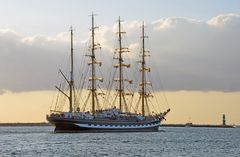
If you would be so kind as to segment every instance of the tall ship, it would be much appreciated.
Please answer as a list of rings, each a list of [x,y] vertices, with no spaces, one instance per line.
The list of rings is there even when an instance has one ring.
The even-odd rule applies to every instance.
[[[95,52],[101,47],[97,42],[95,35],[95,31],[98,27],[95,26],[94,19],[94,14],[90,15],[92,20],[90,32],[90,42],[88,54],[84,56],[89,58],[86,66],[88,70],[81,73],[81,79],[75,82],[74,67],[73,28],[70,29],[71,39],[69,75],[68,77],[60,69],[59,72],[65,83],[65,90],[62,84],[56,87],[59,95],[57,96],[54,108],[50,110],[50,114],[47,115],[47,119],[55,128],[55,133],[76,132],[151,132],[158,131],[160,125],[170,110],[170,108],[163,112],[154,113],[149,106],[150,99],[154,98],[154,92],[150,92],[149,86],[153,86],[151,82],[149,82],[147,75],[152,71],[147,65],[146,57],[150,57],[149,52],[145,48],[145,38],[148,38],[145,34],[145,28],[144,21],[141,27],[141,51],[139,55],[140,57],[138,61],[139,66],[137,77],[139,80],[138,82],[127,78],[126,71],[131,68],[130,64],[125,63],[124,54],[128,53],[129,49],[125,47],[122,40],[123,36],[126,32],[122,31],[121,21],[120,16],[117,22],[117,47],[114,53],[112,70],[114,71],[108,82],[110,82],[104,88],[100,88],[100,84],[105,81],[103,77],[98,77],[97,69],[100,69],[102,62],[99,61]],[[129,90],[129,85],[133,84],[136,85],[135,90]],[[67,106],[67,109],[64,110],[62,106]],[[59,97],[66,101],[61,102]],[[78,81],[79,90],[76,86]],[[88,85],[84,88],[84,83]],[[161,105],[156,103],[155,103],[155,105]]]

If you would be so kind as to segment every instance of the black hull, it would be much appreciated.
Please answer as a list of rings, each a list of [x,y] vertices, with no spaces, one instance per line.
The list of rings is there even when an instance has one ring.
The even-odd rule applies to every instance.
[[[48,120],[55,128],[54,132],[57,133],[91,133],[110,132],[157,132],[159,128],[160,123],[159,119],[158,121],[154,121],[148,122],[150,121],[142,122],[118,122],[114,121],[112,122],[106,121],[108,122],[100,121],[102,122],[91,120],[93,121],[85,120],[78,120],[60,119],[56,119],[48,118]]]
[[[101,133],[116,132],[157,132],[159,127],[157,127],[149,129],[150,128],[146,129],[104,129],[96,128],[92,129],[88,128],[83,128],[77,127],[73,125],[66,125],[68,126],[64,125],[60,124],[61,125],[56,125],[55,129],[54,130],[55,133],[99,133],[103,132]]]

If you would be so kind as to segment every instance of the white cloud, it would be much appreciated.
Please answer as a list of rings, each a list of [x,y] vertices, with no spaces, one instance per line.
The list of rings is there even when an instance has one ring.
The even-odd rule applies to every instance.
[[[202,21],[194,19],[176,17],[162,18],[147,24],[146,32],[150,39],[146,43],[146,47],[151,50],[152,62],[154,59],[153,75],[158,70],[167,90],[209,90],[232,91],[240,91],[240,75],[239,71],[240,63],[240,14],[227,14],[214,17],[207,21]],[[66,57],[69,47],[69,32],[63,32],[53,37],[38,35],[27,37],[9,29],[0,29],[0,85],[1,89],[18,90],[27,90],[51,88],[54,81],[56,72],[62,58]],[[141,32],[140,28],[142,21],[123,22],[123,31],[127,32],[123,45],[128,45],[132,52],[128,55],[132,58],[136,58],[140,52],[139,43]],[[117,26],[116,24],[110,27],[104,26],[97,34],[97,38],[103,48],[102,52],[108,54],[107,60],[111,59],[113,50],[118,46],[116,36]],[[85,44],[85,41],[80,44]]]
[[[235,24],[239,26],[239,21],[240,15],[238,14],[229,14],[225,15],[219,15],[215,17],[214,17],[207,22],[210,25],[217,27],[229,26],[230,25]]]
[[[29,90],[40,89],[44,89],[48,88],[51,84],[50,84],[55,76],[57,63],[59,66],[59,55],[63,56],[67,46],[65,41],[61,40],[56,40],[56,37],[49,37],[40,35],[36,35],[31,37],[24,36],[17,33],[12,30],[8,29],[0,29],[0,71],[1,75],[0,80],[0,89],[8,89],[14,91]]]

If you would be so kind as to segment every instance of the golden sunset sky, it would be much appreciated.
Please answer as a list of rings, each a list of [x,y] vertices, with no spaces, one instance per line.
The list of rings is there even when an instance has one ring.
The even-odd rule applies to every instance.
[[[229,124],[240,124],[239,114],[240,116],[239,104],[235,103],[239,101],[240,92],[230,92],[226,93],[222,92],[207,92],[191,91],[193,92],[185,91],[178,91],[174,92],[164,92],[167,97],[171,111],[167,117],[167,120],[163,123],[180,124],[184,124],[188,122],[191,122],[195,124],[221,124],[222,120],[222,114],[226,114],[227,122]],[[34,91],[32,92],[24,92],[16,93],[6,92],[0,96],[0,109],[0,116],[1,122],[46,122],[46,116],[49,112],[51,104],[53,99],[54,93],[53,91]],[[162,107],[163,111],[167,106],[163,105]]]

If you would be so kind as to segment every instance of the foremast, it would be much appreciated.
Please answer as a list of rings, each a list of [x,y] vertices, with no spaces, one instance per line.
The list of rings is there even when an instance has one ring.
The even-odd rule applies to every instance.
[[[118,52],[118,57],[114,59],[116,59],[118,60],[118,64],[114,65],[114,67],[119,69],[119,78],[116,78],[113,80],[119,83],[117,91],[118,92],[117,94],[119,97],[119,108],[122,112],[123,108],[123,104],[125,105],[125,109],[128,110],[127,101],[126,103],[125,95],[132,95],[132,93],[126,93],[124,87],[124,82],[132,83],[132,80],[127,80],[129,79],[124,78],[123,71],[123,67],[129,68],[130,66],[130,64],[125,64],[123,58],[122,54],[130,51],[129,50],[127,47],[123,47],[122,44],[122,35],[126,33],[121,30],[121,23],[122,21],[120,17],[119,16],[118,23],[118,30],[117,34],[118,36],[119,48],[116,49],[117,54]]]
[[[141,62],[140,60],[141,66],[140,70],[141,74],[141,81],[139,85],[141,89],[139,93],[140,93],[141,105],[142,115],[145,116],[145,106],[147,106],[148,102],[147,103],[147,99],[150,95],[152,98],[152,95],[151,94],[146,92],[147,87],[145,86],[150,85],[151,85],[151,83],[146,81],[146,72],[150,72],[150,68],[146,67],[146,61],[145,57],[150,56],[148,51],[145,50],[145,38],[147,38],[147,36],[145,34],[145,30],[144,21],[142,24],[142,37],[141,35],[142,42],[141,55],[142,53],[141,58]]]

